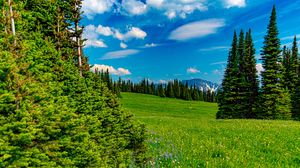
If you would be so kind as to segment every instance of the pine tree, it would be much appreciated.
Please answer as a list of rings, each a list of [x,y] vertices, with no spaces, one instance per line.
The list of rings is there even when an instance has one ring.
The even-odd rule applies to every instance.
[[[259,84],[256,66],[255,53],[255,48],[252,39],[251,30],[250,30],[246,33],[245,46],[245,55],[243,60],[240,64],[244,63],[243,68],[244,68],[243,72],[245,76],[244,90],[246,99],[245,104],[245,111],[246,109],[245,116],[247,118],[255,118],[255,111],[258,99],[258,96]]]
[[[236,118],[246,118],[249,108],[248,103],[248,97],[247,92],[248,88],[248,84],[246,80],[246,75],[247,71],[246,66],[245,44],[245,39],[243,30],[241,30],[239,37],[238,43],[238,47],[237,51],[238,55],[238,61],[239,71],[236,75],[238,81],[237,86],[238,90],[238,95],[236,98],[237,102],[236,107],[237,109]]]
[[[295,61],[295,63],[297,67],[297,77],[295,77],[295,86],[294,90],[292,94],[292,115],[293,119],[300,120],[300,58],[298,56],[298,50],[296,36],[294,39],[292,51],[293,59],[291,60]]]
[[[278,37],[279,32],[278,32],[276,20],[276,10],[274,5],[268,27],[267,35],[265,37],[264,46],[262,50],[262,58],[264,71],[262,73],[262,94],[260,98],[261,106],[260,112],[258,114],[258,118],[271,119],[289,119],[291,115],[290,110],[290,97],[288,92],[283,89],[282,82],[283,77],[282,74],[282,63],[280,57],[281,50],[280,49],[280,40]]]
[[[173,84],[170,80],[167,85],[166,96],[170,98],[174,98],[175,97],[174,94],[173,88]]]
[[[219,109],[216,116],[218,119],[223,118],[228,118],[226,119],[234,118],[238,118],[237,116],[238,111],[237,110],[239,109],[237,105],[239,103],[237,99],[239,92],[237,84],[239,80],[236,76],[239,72],[238,59],[238,55],[237,51],[238,47],[238,42],[236,32],[234,32],[234,34],[231,49],[229,53],[227,64],[227,65],[222,83],[222,88],[220,95],[219,105]]]
[[[53,28],[57,25],[56,18],[57,14],[56,6],[49,5],[58,1],[36,1],[28,0],[13,4],[14,13],[18,14],[15,20],[18,43],[14,46],[11,35],[3,35],[5,31],[0,31],[0,161],[0,167],[115,167],[130,166],[143,162],[143,154],[145,150],[145,127],[134,122],[131,114],[122,111],[116,96],[107,87],[100,77],[90,72],[85,73],[85,78],[80,77],[78,67],[74,64],[74,60],[65,60],[56,43]],[[71,40],[63,45],[73,46]],[[75,54],[70,52],[70,59]],[[0,28],[5,27],[1,21]],[[42,15],[43,11],[48,15]],[[67,49],[61,46],[61,50]]]

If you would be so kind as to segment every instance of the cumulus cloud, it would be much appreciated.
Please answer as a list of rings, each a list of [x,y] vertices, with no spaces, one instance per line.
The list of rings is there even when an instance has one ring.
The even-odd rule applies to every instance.
[[[260,76],[261,72],[265,71],[264,70],[264,69],[261,63],[257,63],[256,66],[257,71]]]
[[[187,69],[187,73],[192,74],[196,74],[201,72],[198,70],[198,69],[190,67],[190,68]]]
[[[123,50],[110,52],[106,53],[101,59],[103,60],[114,59],[125,58],[131,55],[134,55],[139,53],[140,52],[139,50],[131,49],[126,49],[128,50]]]
[[[140,1],[134,0],[127,0],[123,1],[121,5],[123,9],[127,12],[129,13],[127,14],[136,15],[140,15],[146,13],[147,9],[147,5]]]
[[[169,39],[173,40],[182,41],[198,38],[213,34],[215,34],[219,28],[225,26],[225,21],[222,19],[207,19],[209,20],[205,20],[189,23],[178,28],[171,32]]]
[[[93,65],[90,69],[90,71],[94,72],[97,71],[106,71],[108,70],[110,74],[114,75],[123,76],[127,75],[131,75],[131,73],[128,69],[120,68],[115,69],[113,66],[106,65],[102,65],[97,64]]]
[[[116,29],[115,36],[116,38],[120,40],[128,41],[132,39],[144,39],[147,35],[148,34],[139,28],[137,27],[131,27],[127,33],[123,34],[121,33],[117,30]]]
[[[150,8],[154,8],[163,12],[169,19],[173,19],[177,17],[186,18],[187,16],[195,11],[207,11],[208,9],[207,7],[202,0],[175,0],[171,1],[165,0],[147,0],[147,4]]]
[[[108,36],[110,36],[114,34],[113,31],[110,27],[106,27],[101,25],[99,25],[96,30],[97,33],[101,35]]]
[[[121,48],[126,49],[128,47],[127,44],[126,44],[122,42],[121,41],[120,46]]]
[[[144,39],[147,35],[147,33],[141,29],[137,27],[129,27],[127,32],[123,34],[118,29],[111,27],[100,25],[97,26],[93,25],[89,25],[84,29],[84,33],[83,35],[86,40],[87,38],[87,41],[85,43],[86,47],[107,47],[107,46],[102,39],[99,38],[102,36],[107,36],[107,37],[111,36],[121,41],[122,41],[121,46],[121,48],[127,48],[127,46],[123,41],[129,41],[133,39]]]
[[[225,0],[225,6],[226,8],[237,7],[245,7],[246,5],[246,1],[244,0]]]
[[[147,0],[147,4],[151,6],[157,7],[157,8],[161,7],[164,1],[165,0]]]
[[[96,32],[97,28],[93,25],[88,25],[85,29],[83,35],[85,39],[86,39],[88,40],[84,42],[85,48],[93,47],[96,48],[106,48],[107,46],[102,39],[99,38],[99,34]]]
[[[84,0],[82,3],[82,10],[84,11],[84,15],[87,16],[88,19],[92,19],[96,14],[102,14],[102,13],[110,11],[114,3],[114,0]]]
[[[84,44],[86,48],[92,47],[97,48],[107,48],[107,45],[101,40],[86,40]]]

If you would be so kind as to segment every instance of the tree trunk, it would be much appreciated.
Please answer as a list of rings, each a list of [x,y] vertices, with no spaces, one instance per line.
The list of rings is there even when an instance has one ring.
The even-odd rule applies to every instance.
[[[83,76],[82,69],[82,59],[81,44],[81,40],[82,32],[78,33],[78,32],[82,30],[79,30],[79,16],[80,18],[79,14],[76,14],[75,25],[75,30],[77,45],[78,58],[78,62],[80,74],[81,78]],[[78,6],[77,7],[78,3],[77,0],[75,6],[75,11],[77,10]]]
[[[8,0],[8,2],[10,10],[11,25],[12,32],[14,39],[14,45],[16,45],[16,37],[15,24],[13,11],[12,4],[12,0]]]

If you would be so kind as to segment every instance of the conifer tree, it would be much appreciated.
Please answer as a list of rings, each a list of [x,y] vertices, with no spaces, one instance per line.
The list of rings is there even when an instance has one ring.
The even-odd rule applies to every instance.
[[[283,88],[282,83],[283,76],[282,67],[282,62],[280,58],[280,52],[281,54],[280,45],[280,40],[278,37],[279,32],[278,31],[276,20],[276,10],[274,5],[268,27],[267,35],[265,37],[264,45],[262,51],[262,58],[264,71],[262,73],[262,94],[260,98],[260,102],[261,106],[257,114],[259,118],[270,119],[289,119],[291,115],[290,110],[291,106],[289,93]]]
[[[255,118],[255,110],[257,103],[258,99],[258,95],[259,83],[257,73],[255,55],[255,49],[252,38],[251,31],[250,29],[246,34],[245,45],[245,52],[244,61],[240,62],[241,65],[243,63],[244,70],[243,72],[245,76],[244,90],[245,94],[244,94],[246,99],[245,102],[245,107],[246,113],[245,117],[248,118]]]
[[[292,115],[293,119],[300,120],[300,58],[298,56],[298,50],[296,36],[294,39],[292,51],[293,59],[291,60],[295,61],[297,67],[297,77],[295,77],[295,86],[294,90],[292,94]],[[298,61],[296,63],[295,59],[296,60]]]
[[[173,84],[170,80],[168,83],[166,92],[166,96],[170,98],[174,98],[175,97],[174,94],[173,88]]]
[[[236,31],[234,31],[234,34],[231,48],[229,54],[228,58],[227,65],[222,83],[222,89],[220,95],[219,105],[219,109],[216,116],[218,119],[222,118],[226,118],[228,119],[233,118],[237,118],[238,109],[239,109],[237,106],[239,102],[238,101],[237,99],[239,92],[237,84],[240,80],[235,76],[239,73],[238,58],[238,51],[237,53],[238,46],[238,42],[237,38]]]

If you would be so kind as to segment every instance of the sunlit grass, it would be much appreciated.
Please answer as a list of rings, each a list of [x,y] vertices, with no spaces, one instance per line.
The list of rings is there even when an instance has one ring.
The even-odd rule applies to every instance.
[[[148,163],[148,167],[248,167],[300,167],[300,122],[290,121],[273,121],[251,120],[215,120],[215,114],[217,111],[217,104],[201,102],[191,102],[173,99],[162,98],[154,96],[128,93],[122,93],[122,97],[121,101],[125,110],[129,111],[134,114],[136,119],[146,124],[149,135],[148,143],[151,159]]]

